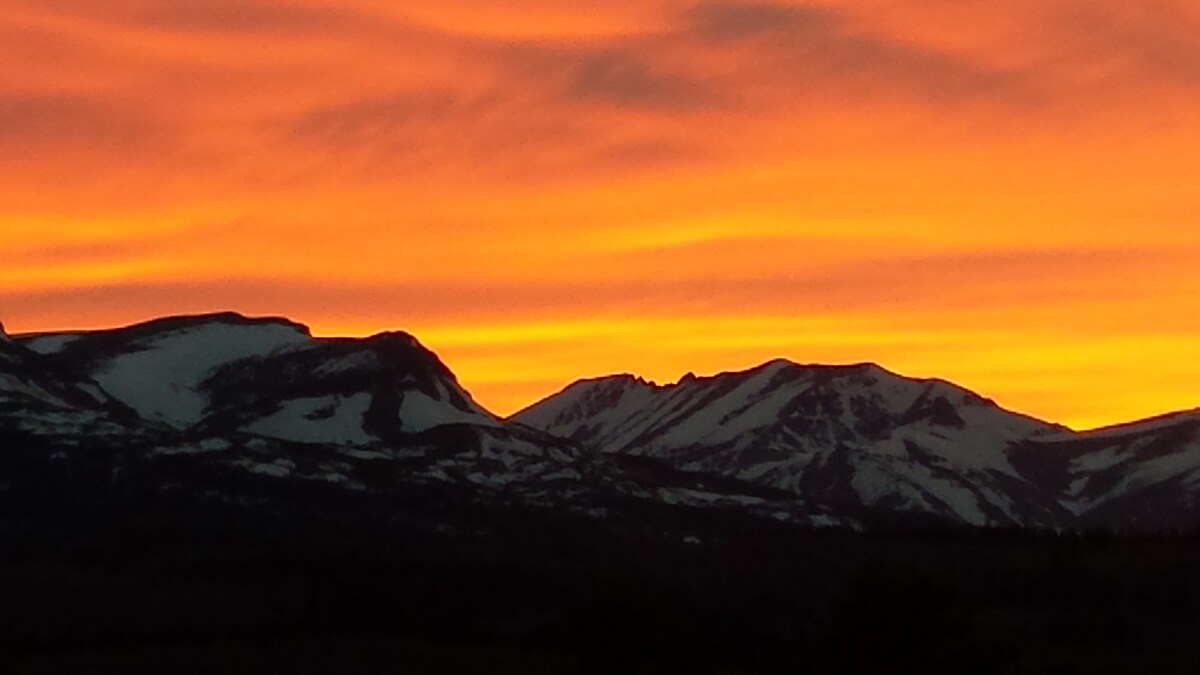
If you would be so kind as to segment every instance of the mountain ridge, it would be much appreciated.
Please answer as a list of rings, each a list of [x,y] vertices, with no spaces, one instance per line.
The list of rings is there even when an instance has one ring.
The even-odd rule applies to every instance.
[[[1003,408],[993,400],[941,378],[906,378],[874,363],[826,366],[775,359],[755,368],[705,377],[692,376],[662,387],[631,375],[581,380],[509,418],[601,452],[656,457],[683,471],[714,472],[804,495],[860,506],[922,511],[976,525],[1001,523],[1069,528],[1081,522],[1134,527],[1169,527],[1171,522],[1197,518],[1187,507],[1171,515],[1154,515],[1149,504],[1169,493],[1174,503],[1192,504],[1200,487],[1200,428],[1195,411],[1183,411],[1091,431],[1078,431]],[[1038,463],[1058,464],[1056,454],[1063,448],[1080,448],[1069,467],[1041,468]],[[1126,504],[1102,519],[1106,501]],[[1110,484],[1107,495],[1080,486]],[[1108,461],[1105,453],[1128,455],[1126,460]],[[1092,481],[1089,466],[1106,476]]]
[[[279,315],[253,316],[230,310],[166,316],[117,327],[94,329],[72,329],[8,333],[0,321],[0,339],[20,344],[35,351],[50,349],[57,351],[61,343],[81,335],[125,334],[134,329],[150,330],[168,327],[191,327],[212,323],[216,324],[290,327],[317,341],[371,340],[395,335],[417,340],[415,336],[404,330],[383,330],[363,337],[315,336],[310,326]],[[1000,405],[993,399],[951,379],[935,376],[909,376],[876,361],[858,361],[842,363],[802,362],[786,357],[775,357],[758,364],[740,368],[724,369],[708,375],[698,375],[691,370],[673,382],[660,383],[633,372],[621,372],[583,377],[571,381],[558,391],[542,397],[501,418],[513,419],[542,402],[582,383],[621,379],[635,381],[660,389],[669,389],[696,379],[702,380],[749,373],[779,363],[805,368],[846,369],[877,369],[891,375],[915,381],[944,384],[968,391],[989,402]],[[1087,433],[1118,429],[1173,416],[1200,413],[1200,407],[1161,412],[1147,417],[1116,421],[1095,427],[1078,428],[1028,412],[1000,406],[1012,413],[1079,433]]]
[[[447,365],[410,333],[392,330],[364,338],[315,338],[308,327],[280,317],[251,318],[226,312],[158,319],[117,329],[15,335],[0,344],[0,425],[56,446],[122,445],[140,448],[137,463],[184,456],[213,470],[390,492],[377,469],[386,465],[393,480],[446,483],[580,512],[609,513],[615,504],[734,509],[793,522],[857,528],[903,516],[973,527],[1173,529],[1200,524],[1200,411],[1183,411],[1084,433],[1003,408],[993,400],[941,378],[908,378],[871,362],[840,365],[803,364],[780,358],[743,370],[698,377],[692,373],[664,386],[630,374],[584,379],[504,419],[478,404]]]

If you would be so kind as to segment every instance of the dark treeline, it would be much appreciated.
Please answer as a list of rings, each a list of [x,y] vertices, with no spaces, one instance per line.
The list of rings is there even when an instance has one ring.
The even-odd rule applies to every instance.
[[[211,473],[195,463],[141,460],[128,448],[93,448],[68,464],[42,462],[54,449],[11,437],[0,462],[0,620],[0,673],[120,672],[125,673],[854,673],[903,669],[954,673],[1194,672],[1200,649],[1200,536],[1133,537],[957,529],[908,522],[874,534],[806,530],[732,509],[694,509],[633,500],[606,505],[604,518],[558,509],[528,509],[494,495],[485,501],[457,486],[404,483],[404,466],[381,466],[400,487],[388,494],[361,494],[284,481],[262,481],[242,473]]]
[[[384,535],[334,520],[247,525],[245,518],[213,519],[211,508],[186,531],[159,529],[150,517],[140,524],[49,538],[27,534],[9,537],[0,562],[0,639],[6,673],[114,669],[126,672],[682,673],[751,673],[856,672],[913,667],[927,671],[985,673],[1190,672],[1200,654],[1200,540],[1194,537],[1132,538],[995,532],[858,534],[798,531],[740,519],[735,512],[700,522],[684,511],[613,522],[527,511],[465,508],[448,514],[449,532],[397,525]],[[177,525],[187,515],[177,509],[169,518]]]

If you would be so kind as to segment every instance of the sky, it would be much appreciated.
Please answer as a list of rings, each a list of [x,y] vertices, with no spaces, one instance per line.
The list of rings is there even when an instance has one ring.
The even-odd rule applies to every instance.
[[[876,362],[906,375],[946,377],[1011,408],[1083,429],[1200,405],[1200,43],[1200,5],[1189,0],[1098,2],[1094,0],[628,0],[105,0],[4,0],[0,20],[0,317],[10,332],[109,327],[165,315],[223,310],[291,317],[324,336],[408,330],[441,356],[482,404],[508,414],[580,377],[630,371],[661,382],[749,366],[780,356],[804,363]]]

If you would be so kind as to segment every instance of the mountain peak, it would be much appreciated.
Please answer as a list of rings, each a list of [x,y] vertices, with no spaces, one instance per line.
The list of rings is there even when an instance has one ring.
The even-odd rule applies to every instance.
[[[874,362],[864,362],[844,364],[802,363],[780,356],[744,370],[720,372],[711,378],[760,376],[765,374],[772,376],[787,372],[804,373],[817,373],[830,375],[849,374],[859,374],[902,379],[911,379],[894,372]],[[693,375],[692,379],[712,379],[710,378],[697,378]]]
[[[395,346],[407,348],[416,347],[423,347],[419,340],[410,333],[403,331],[384,331],[365,338],[365,342],[374,346],[383,347]]]
[[[90,332],[50,333],[21,336],[17,339],[29,349],[52,359],[64,367],[93,379],[106,391],[147,418],[182,428],[196,423],[204,415],[205,402],[197,389],[210,373],[219,367],[245,359],[313,344],[308,327],[280,318],[251,318],[232,312],[216,313],[167,317],[120,328]]]
[[[787,359],[773,359],[750,369],[704,377],[687,377],[668,387],[637,387],[628,376],[581,382],[513,417],[516,421],[603,453],[656,457],[682,470],[732,475],[769,487],[866,504],[894,504],[975,524],[1020,517],[1006,512],[1003,498],[976,495],[969,480],[984,482],[996,494],[1003,494],[1003,482],[1017,473],[1004,454],[1009,445],[1051,430],[1050,425],[984,404],[981,397],[946,381],[903,377],[872,363],[840,365],[798,364]]]
[[[286,439],[361,440],[368,438],[366,426],[387,435],[403,424],[403,432],[419,431],[455,421],[492,426],[496,420],[474,402],[442,361],[408,332],[391,331],[364,338],[313,338],[308,327],[279,317],[253,318],[232,312],[167,317],[113,330],[23,336],[20,340],[33,351],[75,373],[93,379],[97,385],[145,419],[179,429],[249,429]]]
[[[629,372],[582,380],[502,421],[478,405],[444,362],[406,331],[387,331],[365,338],[313,338],[307,327],[284,319],[225,312],[169,317],[114,330],[6,336],[0,323],[1,423],[81,439],[141,434],[175,454],[213,454],[203,461],[231,462],[265,476],[359,482],[344,471],[351,459],[423,456],[432,447],[440,457],[432,479],[486,484],[497,471],[508,481],[543,474],[587,449],[601,472],[614,455],[622,486],[630,466],[690,475],[686,499],[732,503],[705,487],[714,476],[760,494],[787,495],[848,519],[862,513],[917,514],[969,525],[1039,525],[1148,518],[1171,523],[1175,512],[1155,512],[1162,505],[1193,504],[1200,475],[1200,409],[1079,434],[1002,408],[994,402],[944,379],[904,377],[875,363],[803,364],[779,357],[743,370],[698,376],[691,372],[662,385]],[[644,491],[676,505],[675,482]],[[253,458],[286,447],[289,455],[269,463]],[[458,478],[443,470],[443,462],[467,467]],[[297,469],[310,454],[315,460],[302,474]]]
[[[132,325],[123,330],[136,330],[140,332],[160,332],[182,330],[215,325],[244,327],[257,326],[273,326],[290,328],[311,338],[311,328],[283,317],[250,317],[234,311],[220,312],[172,316]]]
[[[589,388],[618,386],[623,387],[643,386],[648,387],[657,387],[658,385],[638,375],[627,373],[585,378],[578,380],[568,386],[567,389]]]

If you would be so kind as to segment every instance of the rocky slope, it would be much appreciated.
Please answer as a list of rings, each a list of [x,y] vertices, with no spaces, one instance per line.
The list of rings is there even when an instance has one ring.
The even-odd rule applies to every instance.
[[[579,446],[525,426],[502,421],[479,406],[440,360],[409,334],[387,333],[363,339],[317,339],[303,326],[281,319],[250,319],[232,313],[164,319],[115,330],[18,336],[0,343],[6,371],[0,371],[0,386],[12,390],[0,412],[0,429],[13,449],[25,451],[25,465],[79,477],[84,459],[101,491],[197,495],[224,504],[260,501],[265,492],[331,492],[345,498],[371,499],[434,490],[439,508],[468,503],[518,504],[607,518],[650,506],[732,508],[792,523],[855,524],[823,507],[776,490],[583,453]],[[437,527],[437,515],[417,515]]]
[[[91,475],[99,492],[176,493],[233,505],[267,492],[331,491],[345,499],[386,497],[428,489],[445,492],[437,503],[519,504],[602,518],[626,518],[645,509],[716,509],[789,524],[856,528],[953,525],[1065,529],[1174,530],[1200,527],[1200,413],[1192,412],[1082,434],[1003,409],[994,402],[945,381],[906,378],[874,365],[812,366],[776,360],[753,369],[658,386],[628,375],[582,381],[504,421],[479,406],[443,363],[409,334],[386,333],[363,339],[315,339],[306,327],[289,321],[218,314],[169,318],[109,331],[9,336],[0,331],[0,428],[11,469],[0,477],[0,491],[20,491],[22,466],[77,481]]]
[[[1029,439],[1012,447],[1009,452],[1013,462],[1029,480],[1051,493],[1076,517],[1075,525],[1082,528],[1127,531],[1190,531],[1200,527],[1200,411],[1190,411],[1120,426],[1079,433],[1064,433]]]
[[[690,376],[671,386],[658,386],[627,375],[580,382],[514,416],[513,420],[607,454],[655,457],[685,471],[718,474],[783,490],[846,510],[870,509],[922,514],[971,525],[1071,528],[1079,527],[1165,529],[1195,526],[1193,472],[1200,468],[1195,441],[1195,414],[1133,424],[1119,429],[1080,433],[1005,410],[979,395],[943,381],[907,379],[872,364],[839,367],[808,366],[778,360],[748,371],[700,378]],[[1134,500],[1140,515],[1128,513]]]
[[[928,671],[1040,672],[1085,667],[1091,672],[1193,672],[1199,598],[1196,537],[1049,536],[1037,526],[1132,531],[1195,530],[1200,467],[1200,412],[1185,413],[1083,434],[1015,414],[948,382],[906,379],[875,366],[827,367],[771,362],[758,368],[659,387],[629,376],[580,382],[512,419],[499,419],[477,405],[437,357],[402,332],[359,339],[318,339],[291,321],[224,315],[173,318],[111,331],[0,337],[0,606],[0,672],[263,672],[438,672],[863,672],[899,667]],[[997,532],[975,524],[1018,526]]]

